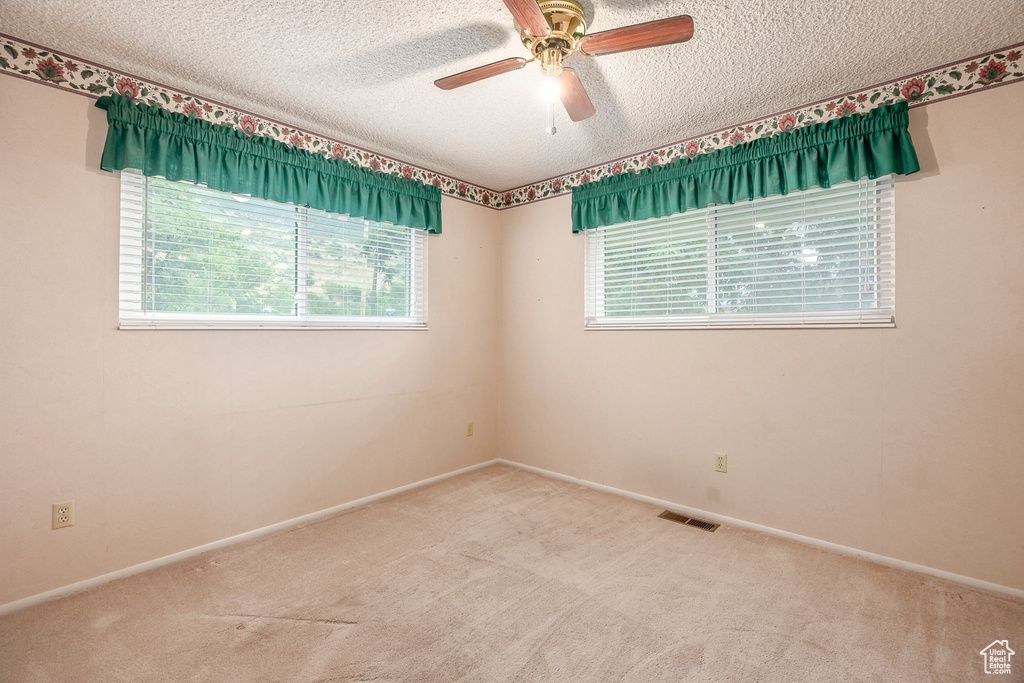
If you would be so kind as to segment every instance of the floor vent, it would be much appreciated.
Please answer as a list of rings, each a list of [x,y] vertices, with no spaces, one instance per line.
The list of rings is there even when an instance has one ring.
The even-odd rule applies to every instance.
[[[719,524],[704,520],[692,518],[686,522],[686,524],[706,531],[713,532],[719,528]]]
[[[667,520],[679,523],[685,524],[690,521],[690,518],[667,510],[659,515],[659,517]]]
[[[698,528],[709,532],[713,532],[719,528],[719,524],[695,518],[691,518],[677,513],[666,510],[658,516],[660,518]]]

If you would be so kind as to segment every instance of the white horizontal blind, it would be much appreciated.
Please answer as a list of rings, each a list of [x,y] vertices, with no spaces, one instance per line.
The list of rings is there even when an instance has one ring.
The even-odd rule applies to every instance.
[[[425,327],[426,238],[423,231],[217,191],[197,185],[145,177],[136,172],[123,171],[121,196],[120,323],[124,327],[238,328]]]
[[[866,180],[700,210],[692,210],[672,216],[605,227],[586,231],[586,327],[591,328],[886,326],[894,325],[894,181],[891,175],[877,180]]]

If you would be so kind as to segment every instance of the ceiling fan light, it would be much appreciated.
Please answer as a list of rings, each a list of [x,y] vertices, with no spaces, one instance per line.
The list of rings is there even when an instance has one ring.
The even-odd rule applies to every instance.
[[[560,99],[561,89],[555,75],[544,77],[541,87],[542,95],[545,101],[553,103]]]

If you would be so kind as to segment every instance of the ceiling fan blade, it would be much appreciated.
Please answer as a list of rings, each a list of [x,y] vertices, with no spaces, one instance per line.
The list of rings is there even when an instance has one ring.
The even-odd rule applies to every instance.
[[[577,122],[594,115],[595,109],[581,82],[573,69],[567,67],[556,77],[560,88],[560,97],[571,120]]]
[[[434,81],[435,85],[444,90],[449,90],[488,78],[520,69],[527,63],[526,59],[517,57],[504,60],[465,71],[443,78]]]
[[[610,54],[626,51],[684,42],[693,36],[693,22],[690,16],[684,15],[666,19],[653,21],[591,34],[584,37],[580,49],[583,53],[592,56]]]
[[[504,3],[513,16],[519,26],[527,30],[535,37],[545,36],[549,33],[550,29],[544,14],[535,0],[504,0]]]

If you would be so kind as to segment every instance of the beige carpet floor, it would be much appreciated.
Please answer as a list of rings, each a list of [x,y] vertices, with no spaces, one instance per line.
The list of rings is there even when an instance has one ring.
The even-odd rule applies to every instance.
[[[0,681],[282,681],[473,682],[614,681],[986,681],[979,651],[995,639],[1007,639],[1018,654],[1009,680],[1024,680],[1024,601],[727,526],[711,533],[657,518],[660,508],[505,466],[491,466],[305,526],[259,538],[0,618]]]

